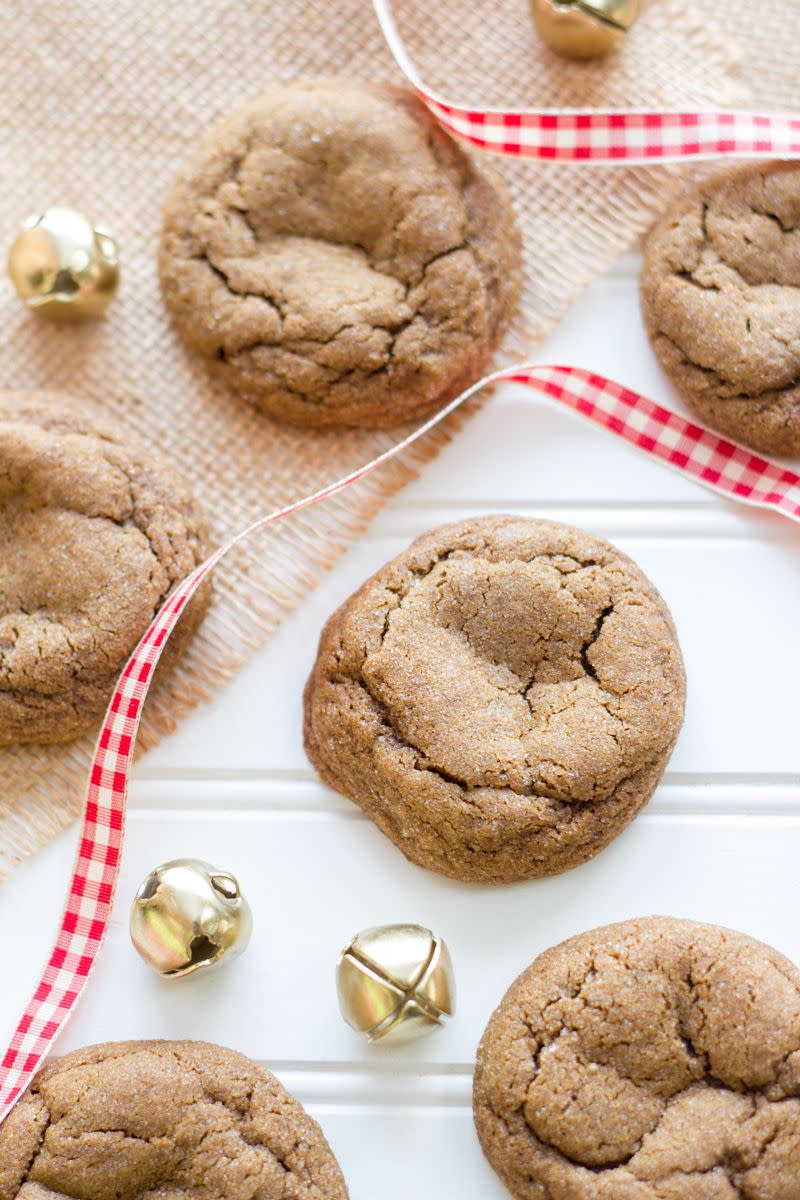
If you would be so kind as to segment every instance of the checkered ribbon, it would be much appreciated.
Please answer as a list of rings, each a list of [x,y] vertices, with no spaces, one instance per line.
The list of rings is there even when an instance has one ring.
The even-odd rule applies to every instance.
[[[573,110],[479,110],[457,106],[424,85],[409,57],[392,16],[390,0],[372,0],[386,41],[400,69],[436,118],[454,135],[480,149],[503,155],[553,161],[575,161],[602,164],[670,162],[716,158],[800,158],[800,119],[797,115],[735,111],[615,111],[595,109],[584,112]]]
[[[0,1122],[6,1117],[25,1090],[75,1008],[93,968],[109,922],[121,857],[127,792],[138,725],[153,674],[168,639],[187,604],[207,576],[232,547],[257,530],[332,496],[404,451],[482,387],[503,381],[525,384],[614,433],[640,449],[726,497],[773,510],[800,522],[800,476],[763,458],[599,375],[573,367],[522,364],[498,371],[471,387],[404,439],[372,461],[320,491],[259,520],[217,550],[173,591],[145,634],[122,673],[104,719],[91,768],[78,855],[56,944],[41,978],[0,1064]]]

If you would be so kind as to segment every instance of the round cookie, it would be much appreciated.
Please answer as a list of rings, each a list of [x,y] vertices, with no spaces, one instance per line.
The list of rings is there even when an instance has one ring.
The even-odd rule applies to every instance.
[[[134,648],[171,589],[207,556],[207,525],[185,481],[164,461],[132,444],[125,433],[94,409],[54,392],[0,392],[0,746],[24,743],[51,743],[71,738],[93,727],[107,705],[116,680]],[[197,597],[178,626],[166,653],[174,659],[204,616],[209,593]]]
[[[510,321],[521,287],[520,240],[504,183],[489,167],[479,166],[441,128],[411,90],[325,78],[276,87],[211,128],[180,175],[167,204],[159,261],[164,300],[182,337],[229,384],[275,418],[302,425],[389,427],[437,408],[481,376]]]
[[[364,584],[327,622],[305,694],[305,746],[323,780],[355,801],[413,862],[461,880],[501,882],[556,874],[589,859],[615,837],[649,799],[665,767],[681,725],[685,694],[684,670],[673,624],[663,599],[631,560],[601,538],[552,522],[496,515],[447,525],[426,534]]]
[[[762,163],[712,175],[681,197],[648,236],[641,276],[641,298],[646,325],[659,361],[688,404],[713,428],[764,453],[800,455],[800,164]]]
[[[524,1200],[793,1200],[800,1195],[800,971],[778,952],[742,934],[685,920],[650,918],[625,922],[579,935],[543,953],[511,986],[489,1023],[479,1049],[474,1086],[474,1118],[485,1155],[514,1196]]]
[[[182,1198],[193,1200],[347,1200],[347,1190],[338,1165],[320,1129],[271,1073],[236,1052],[205,1043],[180,1041],[132,1041],[89,1047],[53,1061],[40,1072],[23,1098],[0,1129],[0,1200],[148,1200]]]

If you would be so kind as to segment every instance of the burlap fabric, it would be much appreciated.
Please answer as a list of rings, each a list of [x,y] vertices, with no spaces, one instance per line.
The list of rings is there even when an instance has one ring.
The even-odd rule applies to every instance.
[[[0,1],[0,231],[5,245],[28,212],[57,202],[83,208],[119,233],[124,264],[123,289],[106,320],[88,328],[58,329],[30,317],[5,282],[0,287],[3,346],[0,387],[56,386],[100,401],[143,441],[161,448],[195,481],[220,540],[258,515],[312,490],[372,456],[395,436],[360,432],[316,434],[277,426],[212,381],[174,338],[160,300],[154,263],[162,205],[177,165],[206,123],[275,82],[305,73],[346,72],[372,78],[398,77],[367,0],[248,0],[235,6],[212,0],[144,4],[137,0]],[[766,102],[792,104],[791,40],[785,25],[800,26],[800,5],[793,16],[774,0],[774,41],[760,4],[758,37],[749,26],[756,8],[737,0],[721,7],[708,0],[652,0],[623,55],[610,63],[578,67],[561,63],[537,43],[524,0],[395,0],[398,21],[424,77],[454,99],[526,104],[722,104],[737,99],[732,40],[738,11],[743,47],[761,60],[746,73]],[[390,496],[455,431],[453,423],[416,453],[324,505],[251,540],[218,572],[213,610],[179,669],[148,703],[141,745],[153,746],[194,706],[232,676]],[[527,325],[516,331],[526,350],[557,320],[572,297],[642,231],[676,183],[676,171],[586,169],[506,164],[525,238]],[[0,751],[0,875],[66,825],[80,807],[92,739],[62,747]]]

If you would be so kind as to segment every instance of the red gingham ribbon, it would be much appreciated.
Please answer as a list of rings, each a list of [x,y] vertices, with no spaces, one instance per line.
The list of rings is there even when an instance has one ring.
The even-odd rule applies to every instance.
[[[399,67],[436,118],[454,135],[480,149],[504,155],[554,161],[590,162],[597,164],[638,164],[728,157],[753,158],[800,158],[800,119],[797,115],[735,111],[617,111],[594,109],[590,111],[533,109],[527,110],[470,109],[456,105],[426,87],[409,58],[393,18],[389,0],[372,0],[386,41]]]
[[[525,363],[498,371],[469,388],[407,437],[364,466],[318,492],[258,520],[211,555],[174,590],[139,643],[118,681],[100,731],[91,769],[78,854],[57,941],[42,976],[0,1064],[0,1121],[5,1119],[30,1082],[76,1006],[95,963],[109,921],[120,864],[128,783],[140,716],[158,660],[185,607],[206,576],[232,547],[255,531],[314,504],[351,485],[409,447],[481,388],[504,380],[526,384],[724,496],[769,509],[800,522],[800,476],[745,449],[611,381],[583,369]]]

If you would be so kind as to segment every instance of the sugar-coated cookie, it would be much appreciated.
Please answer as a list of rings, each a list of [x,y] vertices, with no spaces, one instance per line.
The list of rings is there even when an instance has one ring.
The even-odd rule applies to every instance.
[[[489,1023],[479,1049],[474,1086],[474,1121],[487,1159],[518,1200],[793,1200],[800,1195],[800,971],[774,949],[736,932],[685,920],[654,918],[629,921],[584,933],[546,951],[511,986]]]
[[[174,1200],[347,1200],[347,1190],[338,1165],[319,1127],[269,1072],[236,1052],[198,1041],[132,1041],[93,1046],[52,1061],[36,1077],[28,1092],[0,1129],[0,1200]]]
[[[313,426],[392,426],[436,408],[482,375],[511,318],[521,285],[520,240],[504,183],[487,165],[480,166],[444,132],[411,90],[329,78],[277,86],[212,127],[181,174],[168,201],[160,253],[160,273],[165,302],[182,337],[234,388],[278,420]]]
[[[687,402],[705,422],[730,437],[769,454],[800,455],[800,165],[768,162],[716,173],[687,192],[654,227],[647,241],[641,277],[641,294],[645,322],[660,362]]]
[[[170,465],[134,444],[117,425],[93,408],[56,392],[0,392],[0,747],[20,743],[51,743],[71,738],[92,727],[106,707],[120,671],[171,589],[205,557],[208,549],[207,525],[186,483]],[[174,658],[200,622],[209,598],[201,593],[193,602],[176,630],[167,653]]]
[[[631,560],[604,540],[561,524],[497,515],[445,526],[427,533],[365,583],[327,622],[305,696],[306,751],[324,780],[357,802],[412,861],[459,879],[494,882],[550,875],[586,861],[613,839],[649,799],[665,767],[681,725],[685,691],[684,668],[672,620],[661,596]]]

